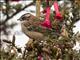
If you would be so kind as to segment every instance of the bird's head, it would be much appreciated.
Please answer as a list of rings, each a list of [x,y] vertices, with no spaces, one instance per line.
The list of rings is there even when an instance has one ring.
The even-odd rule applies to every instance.
[[[24,21],[29,21],[29,20],[31,16],[31,14],[29,13],[27,13],[23,15],[17,20]]]

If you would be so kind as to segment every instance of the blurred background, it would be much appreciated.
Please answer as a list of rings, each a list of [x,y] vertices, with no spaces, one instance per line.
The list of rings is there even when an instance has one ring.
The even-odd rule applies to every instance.
[[[4,40],[11,41],[14,39],[15,39],[15,46],[19,47],[24,51],[25,44],[29,41],[29,37],[25,35],[22,31],[21,27],[21,23],[18,19],[23,15],[26,13],[30,13],[35,16],[36,16],[36,7],[35,0],[34,1],[32,0],[21,0],[23,1],[19,0],[0,0],[0,38],[1,36],[0,41],[0,46],[2,51],[4,48],[5,52],[8,51],[8,46],[9,44],[4,42]],[[75,18],[77,19],[76,23],[74,25],[75,27],[73,29],[74,34],[78,34],[76,33],[80,34],[80,13],[79,15],[80,11],[78,12],[79,9],[78,9],[74,12],[77,12],[74,14],[76,14]],[[80,41],[76,41],[77,44],[75,45],[73,49],[75,49],[79,51],[80,49]],[[58,2],[61,7],[64,5],[64,1],[64,0],[61,0]],[[71,1],[67,0],[65,0],[65,2],[67,2],[67,6],[70,7],[71,5]],[[43,11],[42,5],[41,4],[40,11]],[[51,10],[52,11],[54,11],[54,7],[52,5]],[[71,12],[69,15],[69,16],[73,17],[75,16],[72,16]],[[78,15],[78,19],[77,17]],[[14,36],[16,37],[13,37]]]

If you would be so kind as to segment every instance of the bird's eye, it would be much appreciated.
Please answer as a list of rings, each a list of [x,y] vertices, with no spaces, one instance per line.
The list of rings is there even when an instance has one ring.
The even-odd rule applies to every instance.
[[[22,17],[22,20],[25,20],[26,18],[27,17]]]

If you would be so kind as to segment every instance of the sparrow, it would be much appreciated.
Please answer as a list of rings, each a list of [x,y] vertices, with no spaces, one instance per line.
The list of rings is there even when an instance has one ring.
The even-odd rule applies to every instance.
[[[37,17],[29,13],[27,13],[23,15],[18,19],[19,21],[20,19],[21,23],[22,32],[25,34],[30,38],[34,40],[40,40],[38,41],[43,40],[44,36],[43,34],[39,32],[33,31],[28,30],[28,28],[29,28],[34,25],[37,25],[38,26],[40,21],[39,20]],[[37,21],[34,21],[34,19],[37,19]]]

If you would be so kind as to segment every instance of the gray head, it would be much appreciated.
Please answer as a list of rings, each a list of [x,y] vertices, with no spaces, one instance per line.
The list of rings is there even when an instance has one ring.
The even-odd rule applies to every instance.
[[[28,19],[32,16],[31,15],[30,13],[27,13],[23,15],[17,20],[23,21],[26,20],[30,20]]]

